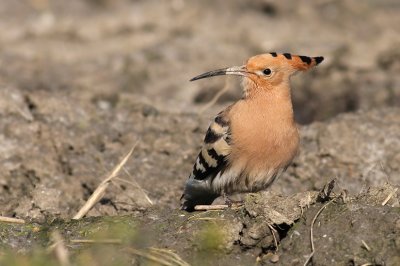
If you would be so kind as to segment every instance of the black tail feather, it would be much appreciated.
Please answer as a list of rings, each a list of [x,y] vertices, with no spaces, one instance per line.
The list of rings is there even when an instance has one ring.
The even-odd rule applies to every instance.
[[[183,194],[181,198],[181,210],[183,210],[189,212],[193,212],[196,205],[211,205],[212,203],[219,195],[214,194],[210,194],[202,195],[202,197],[191,197],[187,194]]]

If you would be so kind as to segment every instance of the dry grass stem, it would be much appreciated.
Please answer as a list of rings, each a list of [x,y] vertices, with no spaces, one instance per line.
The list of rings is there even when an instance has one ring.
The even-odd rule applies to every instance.
[[[124,166],[123,168],[124,172],[130,177],[132,181],[127,180],[119,178],[116,180],[119,180],[127,183],[132,185],[137,188],[141,191],[145,199],[152,205],[154,205],[154,204],[150,198],[148,196],[146,192],[137,182],[132,176],[129,172]]]
[[[29,110],[25,110],[16,105],[16,109],[21,116],[28,121],[31,122],[35,119],[34,118],[32,114]]]
[[[219,90],[215,96],[199,111],[199,114],[201,114],[215,104],[218,100],[228,89],[230,84],[231,84],[229,80],[231,79],[227,78],[225,84],[223,88]]]
[[[85,244],[120,244],[124,242],[120,239],[73,239],[69,241],[72,243]]]
[[[102,198],[105,193],[105,191],[109,185],[112,179],[116,177],[129,158],[133,152],[139,141],[137,141],[133,146],[126,156],[122,159],[120,163],[116,166],[108,177],[102,181],[83,206],[73,218],[74,219],[79,219],[86,215],[89,210]]]
[[[306,266],[311,260],[315,252],[315,249],[313,235],[313,229],[315,222],[318,217],[322,212],[333,200],[332,198],[331,200],[322,206],[318,211],[314,217],[311,223],[310,230],[310,240],[312,252],[311,253],[304,264],[304,266]]]
[[[8,217],[0,216],[0,222],[14,223],[23,224],[25,223],[25,220],[21,219]]]
[[[168,259],[175,263],[176,265],[183,266],[190,266],[190,264],[189,264],[180,258],[180,256],[179,256],[171,250],[166,249],[154,248],[150,248],[151,251],[158,254],[166,259]]]
[[[223,210],[228,208],[230,206],[226,205],[197,205],[193,208],[197,211],[201,211],[216,210]]]
[[[198,213],[197,213],[189,217],[188,217],[187,221],[195,219],[193,220],[196,220],[198,218],[204,217],[203,214],[208,214],[205,212],[200,212]]]
[[[150,205],[154,205],[153,201],[151,200],[147,194],[147,191],[140,187],[140,186],[136,181],[134,182],[121,178],[117,178],[119,177],[115,178],[115,181],[117,181],[125,183],[131,185],[136,188],[140,190],[142,192],[143,196]],[[116,182],[114,183],[117,184]]]
[[[314,254],[314,250],[313,252],[311,252],[306,261],[304,264],[304,266],[307,266],[308,264],[311,260]]]
[[[190,220],[199,220],[210,221],[223,220],[227,220],[223,218],[213,217],[197,217],[199,218],[189,219]]]
[[[147,259],[157,263],[160,265],[167,266],[172,266],[177,265],[164,259],[159,257],[158,255],[154,255],[148,252],[139,250],[132,248],[127,248],[126,250],[130,253]]]
[[[67,266],[71,265],[70,263],[68,250],[67,249],[64,243],[64,240],[61,235],[58,231],[55,231],[51,233],[51,239],[54,243],[48,248],[48,252],[54,252],[55,255],[59,263],[59,265],[63,266]]]
[[[271,232],[274,240],[274,243],[276,250],[275,250],[277,253],[278,249],[278,243],[277,239],[275,235],[275,232],[277,232],[273,227],[271,224],[267,224],[270,229]]]
[[[361,240],[361,241],[363,245],[367,251],[370,251],[371,249],[366,243],[364,240]]]
[[[390,199],[394,196],[398,189],[399,188],[395,188],[387,197],[382,203],[382,206],[385,206]]]

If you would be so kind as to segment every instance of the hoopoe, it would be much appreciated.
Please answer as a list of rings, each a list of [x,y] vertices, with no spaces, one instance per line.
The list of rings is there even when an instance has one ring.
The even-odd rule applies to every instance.
[[[237,75],[242,77],[243,98],[229,106],[218,114],[207,130],[202,148],[193,167],[193,171],[186,182],[181,200],[181,209],[193,212],[195,205],[210,205],[218,196],[247,192],[255,192],[265,189],[270,186],[275,179],[286,170],[297,153],[299,144],[299,133],[294,119],[289,80],[292,75],[298,71],[305,71],[317,65],[323,61],[323,57],[313,57],[294,55],[287,53],[280,54],[274,53],[253,56],[244,65],[225,68],[207,72],[191,79],[191,81],[222,75]]]

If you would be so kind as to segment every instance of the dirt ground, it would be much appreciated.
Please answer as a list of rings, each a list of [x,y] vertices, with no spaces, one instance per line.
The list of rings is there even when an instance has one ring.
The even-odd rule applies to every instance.
[[[187,81],[194,76],[212,69],[242,64],[251,55],[273,51],[326,57],[324,61],[316,70],[293,77],[293,97],[296,119],[301,126],[302,144],[300,154],[284,176],[271,187],[271,191],[285,195],[321,189],[327,181],[336,178],[340,189],[354,196],[364,192],[370,186],[378,187],[388,183],[400,186],[400,27],[400,4],[397,0],[375,1],[269,1],[265,0],[241,1],[189,1],[179,0],[163,1],[93,0],[79,1],[37,0],[9,1],[0,2],[0,150],[0,215],[25,219],[40,223],[55,219],[69,219],[78,211],[101,181],[137,141],[138,143],[124,173],[110,186],[102,200],[89,212],[88,216],[141,215],[153,204],[166,213],[177,209],[184,182],[188,176],[209,121],[218,111],[241,96],[240,83],[236,78],[218,78],[195,82]],[[208,103],[223,86],[230,88],[211,107]],[[376,207],[359,214],[371,217],[382,209]],[[253,262],[259,254],[247,254]],[[283,246],[288,253],[297,250]]]

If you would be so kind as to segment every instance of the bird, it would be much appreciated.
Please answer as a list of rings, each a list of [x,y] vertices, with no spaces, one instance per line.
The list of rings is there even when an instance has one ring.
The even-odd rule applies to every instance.
[[[210,205],[217,197],[240,193],[252,193],[267,189],[289,166],[299,150],[299,132],[295,121],[291,96],[290,77],[300,71],[306,71],[321,63],[325,59],[321,56],[313,57],[272,52],[253,56],[247,60],[244,65],[225,68],[210,71],[192,78],[190,81],[224,75],[236,75],[242,78],[243,97],[217,114],[206,132],[203,144],[194,164],[193,169],[184,186],[183,194],[180,200],[182,210],[193,212],[196,205]]]

